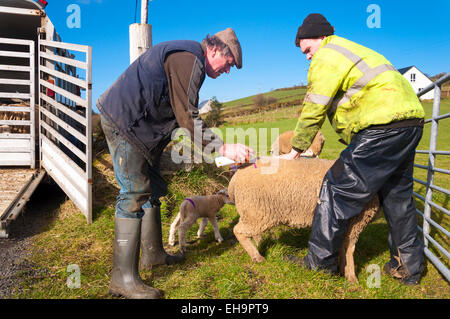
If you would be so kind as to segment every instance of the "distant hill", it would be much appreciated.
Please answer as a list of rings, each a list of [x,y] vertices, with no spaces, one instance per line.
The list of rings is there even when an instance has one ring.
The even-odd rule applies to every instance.
[[[306,91],[306,87],[300,86],[295,86],[288,88],[282,88],[263,93],[261,93],[265,96],[270,96],[276,98],[278,102],[286,102],[301,98],[302,100]],[[223,103],[224,108],[233,107],[238,107],[253,105],[254,101],[253,100],[258,94],[254,95]]]
[[[301,105],[306,93],[306,87],[302,86],[295,86],[288,88],[282,88],[263,93],[258,94],[223,103],[222,113],[224,117],[235,117],[262,111],[286,107],[296,105]],[[271,101],[270,104],[266,104],[262,106],[258,106],[255,98],[261,95],[267,100]]]
[[[294,86],[292,87],[282,88],[276,89],[268,92],[260,93],[265,97],[272,97],[277,99],[277,103],[296,102],[303,99],[306,93],[306,86]],[[260,94],[256,94],[251,96],[241,98],[223,103],[223,111],[225,114],[236,113],[241,111],[245,112],[255,108],[255,98]],[[447,73],[443,72],[430,77],[431,81],[435,81]],[[450,91],[450,80],[442,84],[443,91]]]
[[[430,77],[431,80],[434,81],[438,80],[440,78],[446,74],[446,72],[442,72],[440,73]],[[450,89],[450,80],[449,80],[445,82],[444,82],[442,86],[442,88]]]

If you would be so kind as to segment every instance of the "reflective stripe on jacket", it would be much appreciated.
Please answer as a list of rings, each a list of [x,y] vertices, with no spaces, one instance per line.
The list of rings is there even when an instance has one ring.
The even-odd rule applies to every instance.
[[[386,58],[372,50],[346,39],[334,35],[327,37],[323,40],[319,49],[312,58],[308,75],[308,87],[303,106],[291,143],[293,147],[299,150],[307,150],[327,115],[333,128],[342,138],[346,143],[350,143],[353,136],[360,131],[372,125],[379,125],[414,118],[424,118],[425,114],[421,104],[409,82],[394,68]]]

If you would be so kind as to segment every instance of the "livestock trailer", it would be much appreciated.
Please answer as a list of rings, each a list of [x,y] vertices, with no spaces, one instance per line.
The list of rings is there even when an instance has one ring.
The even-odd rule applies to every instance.
[[[0,237],[8,237],[7,227],[19,214],[35,189],[46,176],[54,180],[83,213],[89,224],[92,220],[92,125],[91,121],[92,57],[92,48],[88,46],[62,42],[45,10],[47,0],[0,0]]]

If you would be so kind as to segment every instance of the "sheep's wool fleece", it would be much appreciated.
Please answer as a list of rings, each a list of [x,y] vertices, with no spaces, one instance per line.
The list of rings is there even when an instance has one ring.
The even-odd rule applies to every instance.
[[[287,160],[271,158],[257,161],[255,166],[251,166],[238,170],[230,182],[228,191],[231,200],[234,200],[242,222],[256,223],[268,225],[276,223],[299,227],[307,227],[311,225],[316,204],[317,204],[323,178],[335,161],[313,158],[300,158],[296,160]],[[275,172],[268,175],[269,167],[273,167]],[[278,160],[278,168],[276,163]]]

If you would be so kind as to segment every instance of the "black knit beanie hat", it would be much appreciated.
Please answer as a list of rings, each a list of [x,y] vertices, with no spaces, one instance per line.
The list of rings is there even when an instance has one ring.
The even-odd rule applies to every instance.
[[[300,45],[300,39],[312,38],[316,38],[322,36],[328,36],[334,34],[334,28],[326,19],[323,15],[316,13],[312,13],[307,16],[304,20],[302,25],[298,29],[298,31],[295,40],[295,44],[298,48]]]

